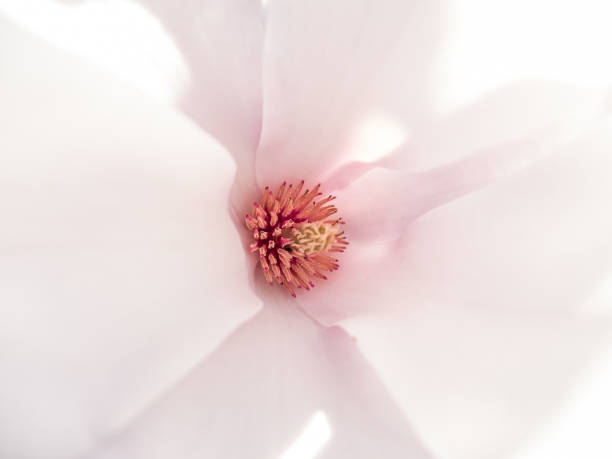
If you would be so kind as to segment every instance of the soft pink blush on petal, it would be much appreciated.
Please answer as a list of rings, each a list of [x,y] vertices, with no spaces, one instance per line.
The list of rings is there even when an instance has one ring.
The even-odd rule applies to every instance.
[[[578,307],[594,284],[610,266],[612,215],[604,210],[612,191],[609,175],[612,168],[610,118],[596,124],[581,137],[513,177],[445,205],[417,220],[409,228],[402,241],[405,267],[418,276],[417,285],[410,286],[445,301],[456,301],[460,293],[470,293],[471,300],[467,302],[479,305],[493,304],[510,308],[552,308],[558,310]]]
[[[288,303],[284,291],[260,286],[265,290],[266,304],[260,313],[242,326],[222,344],[216,352],[208,357],[156,402],[125,426],[102,437],[85,457],[89,459],[165,459],[170,457],[193,458],[243,458],[256,459],[310,457],[322,459],[369,459],[376,457],[395,459],[433,459],[357,350],[354,341],[338,327],[325,328],[313,322]]]
[[[366,302],[345,300],[359,294],[353,292],[350,286],[353,282],[360,285],[375,276],[384,279],[397,263],[397,244],[414,220],[440,206],[501,180],[506,180],[532,164],[563,152],[563,146],[585,132],[594,123],[601,119],[607,113],[605,104],[597,104],[587,97],[581,104],[576,103],[571,117],[566,116],[563,122],[559,121],[521,140],[510,141],[472,154],[461,160],[430,170],[419,173],[411,173],[409,168],[398,169],[376,168],[362,175],[357,174],[358,179],[353,181],[353,177],[343,178],[341,170],[336,173],[334,183],[351,183],[336,192],[338,196],[337,205],[347,223],[345,229],[351,244],[346,253],[340,255],[341,271],[334,275],[336,280],[304,298],[300,298],[300,302],[311,315],[324,323],[332,323],[364,312],[373,307]]]
[[[435,168],[464,158],[473,152],[494,148],[500,145],[528,138],[557,129],[570,128],[575,121],[585,121],[601,108],[603,102],[610,96],[610,91],[590,88],[588,86],[563,83],[552,80],[540,80],[531,79],[517,81],[485,91],[454,110],[440,115],[417,132],[413,133],[407,146],[399,149],[381,162],[386,167],[406,169],[412,172],[420,172]]]
[[[160,107],[81,62],[40,43],[9,24],[0,21],[0,94],[3,101],[0,117],[3,133],[0,140],[0,329],[2,379],[0,385],[1,457],[71,458],[90,446],[91,440],[122,423],[178,379],[261,306],[250,286],[239,239],[228,213],[226,197],[236,169],[230,156],[220,145],[175,112]]]
[[[489,16],[472,15],[470,11],[480,6],[480,2],[396,1],[269,1],[264,58],[264,108],[262,136],[257,163],[258,184],[262,187],[278,178],[280,172],[288,181],[307,177],[324,181],[330,171],[353,161],[370,162],[390,151],[370,152],[364,156],[355,146],[355,133],[379,118],[391,120],[415,146],[395,161],[420,172],[456,160],[468,153],[522,137],[568,114],[567,102],[576,97],[575,86],[592,86],[588,75],[604,75],[611,68],[597,51],[605,41],[598,34],[584,33],[572,40],[572,46],[561,50],[553,44],[567,42],[566,27],[560,27],[569,17],[579,24],[587,18],[606,17],[607,10],[597,11],[596,5],[586,14],[561,17],[533,16],[534,12],[545,14],[549,7],[546,1],[520,2],[509,7],[506,15],[494,14],[484,2]],[[499,43],[507,49],[528,39],[509,34],[506,16],[511,13],[513,28],[526,26],[531,30],[543,21],[556,26],[546,34],[534,33],[528,37],[536,49],[555,53],[536,59],[524,49],[510,49],[507,54],[499,54],[491,43]],[[459,121],[452,115],[493,90],[504,87],[509,90],[495,94],[496,99],[474,108],[471,120],[462,113]],[[566,57],[576,58],[584,66],[579,79]],[[463,130],[469,131],[470,145],[456,144],[455,137]],[[438,122],[446,122],[455,135],[440,135]],[[490,41],[473,34],[474,25],[484,29]],[[496,108],[496,116],[491,116],[491,108]]]
[[[419,0],[415,2],[348,0],[330,2],[325,0],[301,1],[270,1],[268,8],[263,62],[264,110],[261,142],[258,150],[256,167],[258,184],[262,187],[278,179],[297,180],[304,178],[319,180],[330,170],[348,160],[358,160],[350,138],[353,132],[373,116],[383,115],[395,121],[408,135],[427,118],[429,75],[440,31],[441,14],[439,2]]]
[[[230,152],[236,160],[240,174],[245,173],[253,180],[253,162],[260,135],[262,108],[262,58],[264,34],[264,20],[261,2],[245,0],[184,0],[179,4],[166,0],[136,0],[157,17],[177,45],[188,66],[192,83],[183,93],[177,106],[194,119],[199,126],[218,139]]]
[[[402,236],[407,226],[418,217],[463,195],[511,177],[530,165],[563,151],[564,146],[581,136],[595,124],[601,122],[610,111],[605,102],[590,101],[574,105],[572,114],[518,140],[507,141],[497,145],[477,151],[451,163],[418,173],[413,173],[410,168],[374,168],[338,193],[337,205],[342,208],[352,239],[377,240],[394,240]],[[470,143],[472,139],[466,139],[463,143]]]
[[[511,177],[443,205],[412,222],[402,238],[391,245],[386,243],[352,244],[334,281],[297,300],[314,317],[338,322],[353,335],[418,430],[438,452],[455,457],[501,457],[518,445],[550,414],[588,358],[598,351],[599,342],[612,332],[612,324],[600,317],[580,318],[581,312],[612,269],[612,215],[607,211],[612,190],[609,178],[612,170],[610,121],[600,122],[575,141]],[[451,420],[441,429],[440,419]]]
[[[471,157],[477,152],[481,152],[482,161],[486,161],[486,151],[491,153],[490,165],[497,161],[503,161],[498,167],[504,168],[508,160],[514,161],[510,150],[505,161],[499,157],[503,148],[511,149],[514,144],[520,148],[523,160],[529,160],[528,142],[550,143],[567,138],[610,109],[610,92],[548,81],[522,81],[490,91],[450,114],[436,118],[408,137],[402,131],[398,131],[393,119],[376,117],[369,120],[375,122],[362,125],[351,134],[350,140],[358,154],[364,148],[387,153],[373,159],[365,159],[348,161],[329,171],[320,179],[333,191],[345,188],[358,178],[376,168],[399,169],[407,173],[420,174],[445,167]],[[533,153],[541,152],[536,148],[532,148]],[[385,149],[381,148],[390,145],[394,147]]]

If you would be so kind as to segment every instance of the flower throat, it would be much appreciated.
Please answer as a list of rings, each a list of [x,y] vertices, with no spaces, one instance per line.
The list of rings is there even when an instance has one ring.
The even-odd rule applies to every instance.
[[[277,283],[285,287],[292,296],[296,297],[295,288],[308,290],[315,286],[314,278],[327,279],[324,273],[339,269],[338,260],[332,254],[343,252],[348,244],[341,227],[345,222],[340,218],[331,218],[338,210],[331,202],[336,198],[331,195],[321,199],[320,184],[311,190],[302,191],[304,184],[303,180],[296,186],[283,182],[275,194],[266,186],[261,201],[253,203],[252,213],[244,218],[246,225],[253,235],[253,241],[250,245],[250,251],[257,254],[264,276],[270,285]]]

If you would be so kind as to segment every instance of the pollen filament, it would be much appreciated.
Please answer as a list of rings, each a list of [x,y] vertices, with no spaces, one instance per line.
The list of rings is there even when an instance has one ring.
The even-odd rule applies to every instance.
[[[311,190],[307,189],[303,191],[304,181],[295,186],[283,182],[274,194],[269,187],[265,188],[260,202],[254,202],[251,214],[245,216],[246,227],[253,233],[253,240],[249,247],[251,252],[256,253],[265,278],[272,285],[276,283],[285,287],[292,296],[296,297],[295,288],[309,290],[315,286],[314,279],[327,279],[324,273],[339,269],[338,259],[333,255],[343,252],[349,243],[340,227],[345,223],[341,218],[331,218],[337,211],[336,207],[331,203],[336,197],[331,195],[321,199],[320,184]]]

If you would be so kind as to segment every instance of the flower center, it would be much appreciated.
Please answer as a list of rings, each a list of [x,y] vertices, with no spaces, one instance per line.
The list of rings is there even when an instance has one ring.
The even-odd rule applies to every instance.
[[[250,245],[250,250],[257,254],[266,280],[272,285],[276,282],[285,287],[292,296],[296,296],[294,287],[308,290],[315,286],[313,278],[328,279],[323,273],[339,269],[338,260],[329,254],[343,252],[348,244],[340,225],[344,224],[341,218],[329,218],[338,211],[333,204],[328,204],[336,198],[331,195],[321,200],[320,184],[311,190],[302,191],[305,181],[301,181],[297,186],[283,182],[275,194],[266,186],[260,203],[254,202],[251,214],[245,217],[246,226],[253,234],[253,241]]]

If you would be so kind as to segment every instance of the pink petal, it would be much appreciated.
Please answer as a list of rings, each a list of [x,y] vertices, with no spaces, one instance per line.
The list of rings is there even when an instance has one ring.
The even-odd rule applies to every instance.
[[[201,127],[222,142],[234,156],[243,158],[250,164],[259,138],[261,111],[261,51],[263,44],[263,19],[260,3],[237,0],[190,0],[179,3],[163,0],[112,1],[114,0],[62,2],[55,0],[22,0],[18,2],[0,0],[0,11],[59,48],[72,52],[138,88],[159,101],[175,105],[192,117]]]
[[[609,119],[590,130],[579,139],[510,178],[454,201],[415,221],[403,238],[405,273],[419,276],[415,288],[445,302],[452,297],[454,303],[505,306],[512,308],[550,307],[563,309],[578,306],[609,263],[612,247],[612,215],[605,211],[612,189],[609,175],[612,170],[610,123]]]
[[[596,89],[583,86],[546,80],[531,79],[514,82],[480,94],[465,104],[430,123],[417,132],[406,147],[395,152],[391,158],[386,158],[384,166],[409,169],[414,172],[420,172],[459,160],[476,151],[480,151],[527,138],[532,139],[538,135],[561,132],[565,129],[575,129],[575,123],[582,123],[600,113],[610,95],[609,89]]]
[[[98,459],[193,457],[220,458],[251,458],[256,459],[310,457],[322,459],[369,459],[373,457],[423,459],[432,457],[423,446],[371,370],[357,351],[353,340],[338,328],[323,328],[311,321],[293,307],[280,290],[266,290],[266,305],[260,313],[229,337],[215,353],[206,359],[154,404],[124,425],[95,442],[88,457]]]
[[[569,154],[564,144],[584,133],[590,123],[577,120],[575,125],[560,125],[556,128],[524,140],[507,143],[490,150],[481,151],[463,160],[419,174],[395,169],[375,169],[338,192],[338,205],[347,221],[345,228],[351,244],[346,253],[340,255],[341,270],[333,275],[333,281],[298,299],[307,312],[324,323],[334,323],[377,307],[353,285],[364,286],[373,295],[393,278],[400,279],[408,268],[419,280],[415,286],[420,288],[425,269],[437,273],[448,266],[448,259],[459,249],[464,259],[457,258],[456,272],[448,273],[449,281],[468,272],[464,260],[475,261],[472,251],[481,248],[482,222],[493,224],[508,197],[504,196],[497,208],[493,199],[487,204],[491,209],[477,211],[478,227],[467,227],[465,231],[466,245],[458,247],[457,224],[467,225],[461,212],[475,212],[470,207],[472,201],[457,198],[484,188],[482,192],[473,195],[487,197],[486,186],[495,188],[497,181],[515,180],[528,170],[541,171],[542,178],[557,181],[555,187],[571,196],[584,187],[582,181],[594,187],[590,174],[600,174],[601,162],[605,171],[606,157],[594,150],[588,166],[581,163],[582,148],[587,151],[595,147],[573,145]],[[556,202],[557,196],[548,196],[540,178],[536,175],[530,186],[516,185],[519,189],[505,192],[510,197],[530,202],[539,198],[543,209],[532,212],[542,220],[528,222],[533,213],[512,215],[512,227],[503,219],[494,229],[508,234],[496,238],[482,254],[483,262],[488,263],[487,271],[497,264],[498,258],[488,255],[509,246],[508,254],[517,256],[509,270],[523,263],[523,257],[546,246],[541,242],[549,240],[549,233],[561,231],[556,226],[558,209],[546,200]],[[607,227],[597,220],[601,216],[587,203],[605,200],[606,193],[599,194],[594,188],[591,199],[575,203],[576,221],[567,213],[567,231],[550,250],[548,257],[555,257],[555,250],[565,250],[566,239],[581,249],[581,243],[572,232],[583,212],[594,221],[593,226],[602,230],[597,237],[605,239]],[[443,206],[436,215],[443,215],[442,209],[453,208],[463,202],[467,203],[447,221],[415,233],[431,215],[415,222],[419,217]],[[423,262],[445,258],[444,266],[430,265],[408,267],[399,251],[404,246],[423,254]],[[507,242],[515,240],[514,231],[528,224],[534,230],[525,234],[525,242],[533,241],[534,246],[519,252]],[[444,228],[450,246],[444,253],[437,237]],[[427,246],[412,242],[415,234],[421,237],[431,233]],[[550,164],[557,164],[558,176],[550,175],[545,168]],[[474,292],[482,291],[477,276],[471,286]],[[587,168],[583,176],[575,176],[576,167]],[[591,244],[590,234],[585,232],[582,238]],[[437,290],[437,276],[432,283],[432,291]],[[430,257],[426,250],[434,250],[437,257]],[[403,256],[414,260],[414,254],[408,253]],[[500,279],[511,280],[506,272]],[[600,149],[605,152],[605,138]]]
[[[354,337],[415,426],[437,453],[452,457],[505,457],[548,418],[612,328],[607,319],[584,316],[581,311],[590,304],[592,297],[612,270],[612,214],[607,211],[612,190],[611,124],[608,119],[559,151],[501,181],[439,207],[411,223],[403,237],[393,242],[358,239],[343,256],[341,268],[330,280],[297,300],[310,315],[327,323],[339,322]],[[597,419],[584,419],[588,423],[597,423]]]
[[[260,136],[262,109],[262,52],[264,36],[261,2],[240,0],[192,0],[180,2],[180,6],[170,0],[139,0],[163,23],[169,34],[178,45],[182,55],[188,65],[192,83],[183,94],[178,105],[203,128],[217,138],[230,152],[238,162],[239,172],[248,167],[248,175],[252,177],[253,157]]]
[[[573,103],[564,110],[564,115],[551,116],[549,122],[523,136],[468,154],[458,160],[418,173],[412,172],[412,167],[408,166],[398,169],[392,165],[372,169],[340,191],[337,203],[348,223],[346,228],[352,238],[393,239],[400,237],[406,228],[413,220],[439,206],[511,176],[547,156],[558,153],[568,143],[580,136],[587,130],[607,116],[609,112],[605,99],[585,97],[590,93],[585,93],[584,99]],[[459,123],[459,128],[454,130],[445,125],[440,126],[440,135],[454,141],[454,146],[446,146],[448,151],[463,151],[482,142],[482,136],[466,132],[464,123]],[[408,156],[419,157],[418,153],[411,148]],[[499,125],[514,124],[500,119]],[[472,119],[470,126],[479,124]],[[571,114],[566,113],[571,106]]]
[[[227,194],[236,169],[227,151],[175,113],[168,112],[81,63],[43,45],[4,23],[1,30],[0,117],[3,134],[0,138],[0,334],[2,368],[0,422],[2,426],[1,457],[73,457],[95,437],[132,416],[212,350],[231,331],[260,307],[250,286],[242,247],[227,209]]]
[[[427,1],[407,2],[387,0],[377,2],[348,0],[330,2],[325,0],[271,2],[268,7],[264,56],[264,111],[261,143],[257,155],[257,175],[260,185],[271,184],[283,179],[309,178],[319,181],[332,168],[347,160],[364,159],[355,154],[352,138],[355,131],[379,115],[396,123],[398,128],[408,130],[422,124],[428,112],[429,75],[440,30],[440,12],[436,3]],[[389,151],[377,151],[381,156]]]
[[[497,9],[485,2],[405,2],[389,0],[374,2],[364,0],[327,2],[318,0],[306,2],[292,1],[270,2],[266,27],[266,43],[264,53],[264,110],[262,136],[257,159],[258,180],[261,186],[285,179],[326,180],[331,171],[355,161],[371,163],[393,152],[393,143],[383,141],[389,130],[379,129],[372,146],[363,146],[363,132],[384,121],[410,143],[410,149],[398,155],[397,162],[418,170],[431,168],[459,158],[467,152],[518,138],[567,113],[567,102],[576,96],[573,86],[587,86],[598,90],[608,86],[612,67],[602,55],[610,34],[606,5],[591,5],[586,9],[573,5],[560,7],[552,19],[547,1],[523,1]],[[506,118],[490,117],[490,103],[474,108],[468,124],[455,120],[451,114],[498,88],[508,87],[497,94],[498,114]],[[467,129],[476,145],[455,145],[454,138],[439,133],[440,122],[447,121],[457,130]],[[568,22],[581,31],[570,37],[567,33]],[[516,37],[517,27],[531,35]],[[540,32],[543,22],[548,23],[546,35]],[[554,85],[538,81],[555,81]]]
[[[540,81],[526,81],[503,87],[479,97],[467,106],[425,125],[409,140],[389,154],[374,161],[350,161],[327,173],[324,180],[325,185],[333,190],[345,188],[369,172],[370,176],[364,183],[354,185],[340,194],[346,198],[342,204],[343,209],[352,201],[361,202],[364,193],[369,193],[379,202],[367,212],[370,218],[384,218],[389,210],[403,212],[404,207],[396,205],[400,187],[413,187],[402,191],[401,198],[410,199],[416,193],[423,194],[419,189],[428,174],[435,173],[441,181],[446,173],[454,174],[452,168],[461,168],[470,176],[482,186],[517,168],[529,163],[558,144],[574,136],[591,123],[610,111],[610,91],[589,89],[573,85]],[[393,133],[381,129],[368,147],[376,147],[393,139]],[[457,176],[449,177],[454,184],[458,179],[470,181]],[[393,202],[386,199],[388,193],[395,193]],[[475,180],[475,172],[480,175],[480,180]],[[376,181],[384,185],[383,189],[377,186]]]

